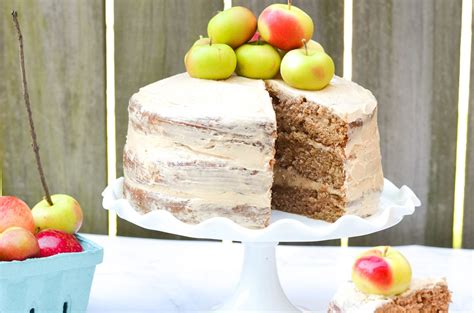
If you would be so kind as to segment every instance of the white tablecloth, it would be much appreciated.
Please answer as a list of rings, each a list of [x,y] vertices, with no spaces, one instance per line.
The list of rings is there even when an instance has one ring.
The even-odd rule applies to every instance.
[[[88,312],[93,313],[190,312],[204,311],[221,302],[231,294],[238,281],[243,253],[242,245],[235,243],[229,243],[194,241],[173,241],[129,238],[124,237],[110,238],[103,236],[85,235],[105,248],[104,262],[97,267],[90,298]],[[328,302],[340,283],[350,279],[351,265],[358,253],[365,248],[356,248],[292,246],[278,246],[277,251],[277,261],[281,283],[290,300],[295,304],[319,312],[326,312]],[[474,250],[457,250],[416,246],[397,247],[410,261],[413,269],[414,277],[434,277],[443,276],[447,278],[449,287],[453,294],[452,312],[474,312]]]

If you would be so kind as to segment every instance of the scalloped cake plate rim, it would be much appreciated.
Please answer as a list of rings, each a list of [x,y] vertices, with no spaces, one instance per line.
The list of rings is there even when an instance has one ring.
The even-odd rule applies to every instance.
[[[383,230],[398,224],[404,216],[413,214],[416,207],[421,205],[420,201],[411,189],[407,186],[397,187],[387,179],[385,179],[378,211],[372,216],[364,218],[354,215],[344,215],[333,223],[317,220],[294,214],[273,210],[270,225],[262,229],[250,229],[242,226],[225,217],[216,217],[208,219],[198,224],[188,224],[179,220],[166,210],[156,210],[145,214],[141,214],[134,210],[127,200],[123,196],[123,176],[113,182],[102,192],[103,200],[103,207],[108,210],[115,211],[119,217],[144,228],[194,238],[257,242],[291,242],[320,241],[365,235]]]

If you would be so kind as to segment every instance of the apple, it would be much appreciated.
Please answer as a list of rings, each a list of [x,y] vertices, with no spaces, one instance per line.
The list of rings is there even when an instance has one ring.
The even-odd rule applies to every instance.
[[[249,40],[254,34],[257,28],[257,20],[254,14],[247,8],[239,6],[236,6],[220,12],[209,21],[207,29],[209,38],[211,38],[214,43],[219,43],[226,44],[235,49]]]
[[[237,59],[236,73],[241,76],[256,79],[269,79],[274,77],[279,71],[281,60],[278,51],[269,44],[258,41],[252,43],[244,44],[235,51]]]
[[[298,48],[302,46],[302,39],[309,41],[313,34],[314,29],[314,25],[311,17],[302,10],[294,6],[290,4],[273,4],[264,9],[258,19],[258,30],[263,40],[275,47],[287,51]]]
[[[31,231],[23,228],[14,226],[15,227],[10,227],[3,231],[0,235],[0,261],[15,261],[13,260],[21,261],[26,259],[32,257],[36,256],[39,252],[39,246],[37,241],[35,237],[31,232]]]
[[[210,38],[206,37],[200,36],[200,38],[194,42],[195,43],[191,46],[203,45],[207,45],[211,44]],[[186,53],[184,59],[184,63],[186,63],[186,59],[188,55],[188,53]]]
[[[230,77],[236,68],[236,56],[234,50],[229,46],[225,44],[216,44],[211,42],[209,45],[197,45],[192,47],[187,54],[185,61],[186,70],[191,77],[197,78],[218,80]]]
[[[321,44],[313,40],[309,40],[306,44],[306,48],[309,50],[313,50],[322,52],[326,52],[325,51]]]
[[[256,42],[260,40],[261,37],[258,31],[256,31],[253,36],[249,39],[248,43]]]
[[[0,233],[4,231],[8,228],[14,226],[22,227],[34,234],[35,229],[35,225],[31,211],[27,204],[18,198],[11,196],[0,196]]]
[[[39,232],[36,236],[39,246],[39,257],[46,257],[54,255],[61,253],[65,253],[82,252],[83,249],[79,242],[74,235],[62,231],[50,229],[48,229]]]
[[[33,207],[32,212],[35,223],[36,230],[39,231],[46,229],[54,229],[63,231],[72,234],[79,230],[83,221],[83,215],[82,210],[78,202],[72,196],[61,194],[51,195],[51,197],[53,204],[51,207],[45,199],[41,201]]]
[[[283,58],[280,67],[280,72],[283,79],[287,84],[295,88],[307,90],[319,90],[327,86],[333,77],[334,76],[335,68],[334,63],[330,56],[323,52],[315,50],[311,50],[306,48],[302,48],[289,51]]]
[[[374,294],[388,296],[396,295],[401,293],[408,289],[410,285],[412,275],[411,266],[405,257],[398,251],[388,246],[378,246],[362,253],[356,260],[353,266],[352,273],[352,279],[356,287],[361,291],[368,294]]]

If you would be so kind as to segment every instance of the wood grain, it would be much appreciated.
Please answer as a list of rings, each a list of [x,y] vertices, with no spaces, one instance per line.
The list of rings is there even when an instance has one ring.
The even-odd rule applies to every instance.
[[[379,102],[379,123],[384,171],[385,176],[399,186],[405,184],[411,187],[419,197],[423,204],[414,215],[406,218],[398,225],[384,232],[351,240],[351,244],[362,245],[394,244],[424,244],[442,246],[452,246],[452,224],[456,138],[461,6],[461,0],[449,1],[440,0],[426,1],[397,0],[393,1],[360,0],[354,2],[353,80],[372,90]]]
[[[44,168],[52,193],[66,193],[76,198],[81,204],[86,217],[81,232],[98,233],[107,233],[107,214],[101,207],[100,193],[106,183],[105,146],[105,78],[104,49],[105,35],[103,18],[104,12],[103,2],[74,0],[66,2],[58,0],[32,1],[19,1],[5,0],[0,2],[0,72],[3,76],[0,80],[0,130],[3,155],[3,193],[18,196],[32,206],[42,199],[42,191],[38,174],[36,170],[21,89],[17,41],[10,13],[14,8],[18,11],[25,42],[25,58],[30,94]]]
[[[313,39],[321,43],[327,53],[332,57],[335,64],[336,71],[336,75],[342,76],[343,72],[343,39],[344,17],[344,0],[323,0],[315,1],[295,0],[291,2],[312,17],[315,28]],[[287,1],[257,0],[232,0],[233,6],[243,6],[251,9],[258,18],[259,14],[269,5],[275,3],[287,3]]]
[[[470,89],[469,114],[469,124],[468,135],[466,177],[465,193],[464,212],[463,235],[463,248],[474,248],[474,38],[472,35],[471,40],[471,50]],[[474,29],[474,18],[472,24],[472,29]],[[474,16],[474,7],[473,9],[473,18]]]
[[[128,119],[127,107],[129,98],[141,87],[163,78],[185,71],[183,59],[186,52],[196,39],[201,35],[207,35],[207,22],[218,10],[222,10],[224,3],[220,0],[178,0],[174,1],[158,0],[143,0],[137,1],[115,0],[115,37],[116,83],[117,163],[117,175],[122,177],[122,152],[125,141]],[[118,230],[119,235],[166,238],[178,238],[180,237],[145,230],[119,219]]]

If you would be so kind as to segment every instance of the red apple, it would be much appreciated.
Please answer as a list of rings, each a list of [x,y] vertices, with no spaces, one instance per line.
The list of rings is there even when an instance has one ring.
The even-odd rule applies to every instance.
[[[82,247],[79,242],[74,235],[64,232],[58,230],[48,229],[39,232],[36,236],[39,246],[39,257],[46,257],[62,253],[82,252],[83,251]]]
[[[0,196],[0,233],[6,230],[7,228],[15,226],[24,228],[34,234],[35,226],[32,214],[30,209],[27,204],[18,198],[11,196]]]
[[[353,266],[352,279],[356,287],[363,292],[369,294],[375,294],[389,296],[400,294],[409,288],[412,274],[410,264],[402,254],[396,250],[388,246],[379,246],[364,252],[358,257]]]
[[[26,259],[32,257],[36,256],[39,252],[39,248],[38,243],[34,235],[30,231],[20,227],[10,227],[0,234],[0,261],[15,261],[13,260],[21,261]]]
[[[311,39],[314,29],[314,25],[311,17],[302,10],[294,6],[287,4],[272,4],[263,10],[258,19],[258,30],[263,40],[275,47],[286,51],[301,47],[303,38],[307,42]]]

